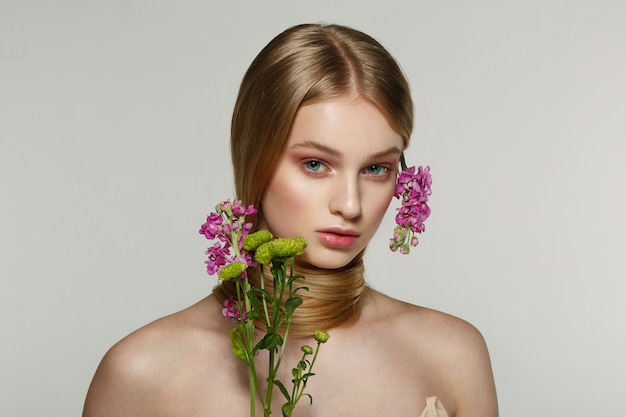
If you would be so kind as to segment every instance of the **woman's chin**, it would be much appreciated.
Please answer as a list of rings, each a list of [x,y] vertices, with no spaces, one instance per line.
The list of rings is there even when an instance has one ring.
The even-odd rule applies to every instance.
[[[355,259],[356,255],[345,253],[332,253],[327,255],[317,254],[314,256],[307,256],[306,251],[305,251],[304,255],[300,257],[296,260],[296,264],[301,267],[311,269],[320,269],[333,270],[340,269],[348,265]]]

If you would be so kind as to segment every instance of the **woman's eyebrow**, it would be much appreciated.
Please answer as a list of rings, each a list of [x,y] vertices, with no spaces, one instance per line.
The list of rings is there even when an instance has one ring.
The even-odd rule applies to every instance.
[[[291,148],[313,148],[328,154],[335,157],[339,159],[343,159],[343,153],[333,148],[323,144],[314,141],[306,140],[304,141],[298,142],[291,146]]]
[[[398,155],[402,153],[402,149],[399,148],[395,146],[393,146],[385,150],[371,154],[370,158],[374,159],[391,155]]]
[[[314,141],[307,140],[298,142],[291,146],[291,148],[313,148],[328,154],[337,158],[342,159],[344,155],[343,153],[329,146]],[[390,147],[390,148],[371,154],[370,158],[374,159],[383,157],[391,155],[399,155],[403,150],[395,146]]]

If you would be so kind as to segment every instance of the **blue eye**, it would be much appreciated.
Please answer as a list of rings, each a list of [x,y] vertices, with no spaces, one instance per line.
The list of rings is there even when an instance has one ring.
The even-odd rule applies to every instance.
[[[316,160],[311,160],[304,162],[304,166],[307,170],[315,172],[319,171],[323,168],[323,164],[320,161]]]
[[[388,170],[388,168],[378,165],[371,165],[366,169],[366,173],[368,174],[375,175],[380,175],[385,174]]]

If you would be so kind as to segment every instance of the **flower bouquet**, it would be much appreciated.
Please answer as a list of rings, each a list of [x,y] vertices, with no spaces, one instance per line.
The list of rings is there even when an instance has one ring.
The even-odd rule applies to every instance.
[[[278,388],[286,400],[282,407],[283,417],[290,416],[301,398],[306,395],[312,403],[312,397],[304,392],[309,378],[313,376],[312,370],[321,344],[328,340],[329,336],[325,331],[316,330],[313,336],[317,344],[315,349],[308,345],[301,346],[302,357],[292,370],[291,390],[276,376],[282,361],[294,311],[303,303],[296,293],[307,289],[302,286],[293,286],[296,281],[305,277],[294,274],[294,257],[302,254],[307,244],[301,237],[287,238],[274,238],[269,231],[263,229],[251,234],[252,224],[245,221],[246,217],[257,212],[253,206],[244,207],[238,199],[232,202],[228,200],[216,205],[216,211],[209,215],[206,223],[201,226],[200,233],[217,242],[207,250],[207,270],[209,274],[217,274],[222,281],[234,281],[236,288],[236,298],[231,296],[224,301],[223,315],[233,319],[236,326],[227,333],[230,338],[234,355],[247,364],[250,390],[250,415],[255,416],[257,398],[263,409],[264,416],[270,416],[274,386]],[[266,393],[261,392],[256,370],[255,357],[263,349],[269,354],[269,366]],[[247,270],[251,267],[257,268],[260,276],[260,285],[254,286],[249,282]],[[258,342],[254,336],[257,325],[267,330],[265,334]],[[272,276],[272,287],[267,289],[265,275],[269,271]],[[285,330],[281,336],[281,326]]]

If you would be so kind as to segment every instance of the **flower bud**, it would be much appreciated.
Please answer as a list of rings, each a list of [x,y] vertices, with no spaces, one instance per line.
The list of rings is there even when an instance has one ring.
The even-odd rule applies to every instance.
[[[218,213],[224,213],[228,216],[226,217],[232,218],[232,203],[229,201],[231,200],[227,200],[222,202],[219,206]],[[219,210],[220,208],[221,210],[220,212]]]
[[[255,249],[254,259],[261,264],[264,265],[270,264],[272,262],[273,256],[271,241],[262,244]]]
[[[220,270],[218,274],[220,279],[225,281],[230,280],[237,278],[247,269],[247,265],[242,262],[237,261],[230,264],[226,265]]]
[[[315,340],[320,343],[326,343],[328,340],[330,336],[328,333],[320,330],[315,330],[314,337]]]
[[[247,235],[244,240],[243,245],[243,249],[249,251],[253,251],[257,249],[261,245],[271,240],[273,236],[268,230],[263,229],[254,233]]]
[[[281,238],[275,239],[272,243],[272,251],[274,255],[274,258],[280,258],[285,259],[290,258],[294,256],[298,256],[303,254],[303,252],[307,245],[306,241],[300,237],[294,237],[292,238]]]
[[[313,353],[313,350],[311,346],[307,345],[302,345],[301,348],[302,352],[308,355]]]

